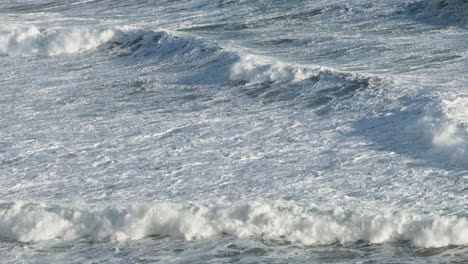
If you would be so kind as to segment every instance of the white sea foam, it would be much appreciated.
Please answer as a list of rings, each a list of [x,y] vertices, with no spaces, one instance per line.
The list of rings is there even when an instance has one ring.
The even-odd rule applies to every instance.
[[[338,83],[340,83],[345,79],[350,82],[355,81],[364,81],[369,82],[370,85],[378,82],[377,78],[362,75],[340,72],[331,68],[308,65],[297,65],[273,60],[275,59],[264,57],[247,55],[243,56],[241,55],[238,61],[233,64],[231,68],[229,77],[231,81],[240,81],[248,84],[269,83],[275,83],[280,84],[287,83],[294,84],[303,82],[309,80],[317,81],[321,78],[326,79],[332,79]]]
[[[98,29],[85,27],[65,28],[54,28],[42,29],[35,26],[11,26],[7,27],[0,27],[0,55],[7,56],[51,55],[67,54],[94,49],[100,45],[110,40],[114,35],[114,31],[109,29]]]
[[[402,212],[354,212],[338,209],[331,211],[324,211],[292,204],[257,202],[251,202],[231,204],[207,204],[203,205],[191,204],[184,205],[164,202],[155,204],[137,204],[124,207],[110,207],[102,209],[92,209],[50,206],[41,204],[16,203],[1,203],[0,216],[0,236],[3,240],[26,241],[37,241],[54,239],[65,240],[83,239],[120,241],[141,239],[148,236],[155,235],[189,240],[209,238],[224,234],[242,238],[251,237],[277,239],[312,245],[353,242],[363,240],[372,243],[383,243],[400,240],[409,240],[414,245],[420,247],[440,247],[450,245],[463,245],[468,243],[468,220],[464,217],[414,214]]]
[[[420,134],[424,135],[424,139],[435,152],[438,153],[450,156],[454,162],[468,166],[468,99],[463,97],[458,98],[441,100],[440,102],[433,103],[427,106],[424,115],[417,124],[422,133]]]
[[[254,83],[275,82],[279,83],[300,82],[316,75],[316,71],[302,67],[296,67],[292,65],[285,64],[278,62],[274,63],[262,58],[250,56],[246,56],[231,66],[230,79],[233,81],[241,81],[249,83]]]

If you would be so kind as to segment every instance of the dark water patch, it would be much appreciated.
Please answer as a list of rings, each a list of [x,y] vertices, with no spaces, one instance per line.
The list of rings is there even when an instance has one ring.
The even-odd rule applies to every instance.
[[[223,59],[229,60],[229,54],[223,51],[219,46],[197,38],[189,36],[180,36],[164,31],[154,31],[138,30],[126,32],[117,32],[112,41],[103,46],[104,50],[116,58],[115,62],[130,65],[140,64],[138,65],[150,64],[158,67],[161,71],[165,71],[173,73],[183,73],[180,75],[184,77],[184,73],[189,75],[194,79],[202,76],[194,76],[199,70],[216,65],[217,68],[226,63]],[[190,78],[181,77],[183,83],[190,83]],[[197,82],[197,80],[192,80],[192,84]]]
[[[8,158],[7,158],[0,160],[0,166],[3,167],[15,167],[19,165],[23,162],[25,158],[23,156],[19,155],[14,157]]]
[[[464,27],[468,26],[468,0],[424,0],[405,4],[402,8],[395,12],[398,18],[405,17],[415,20],[419,22],[436,26],[453,26]]]
[[[275,19],[281,19],[281,20],[285,19],[300,20],[304,20],[313,17],[317,16],[323,13],[325,11],[322,9],[313,9],[311,10],[306,10],[295,13],[283,15],[281,16],[275,17]]]
[[[278,247],[289,246],[293,244],[290,241],[286,240],[273,239],[267,238],[262,238],[259,240],[263,245],[271,247]]]
[[[68,72],[77,72],[86,70],[91,69],[92,69],[93,66],[91,65],[80,66],[78,65],[70,65],[70,67],[67,67],[65,70]]]
[[[261,41],[257,42],[258,45],[267,46],[273,46],[285,44],[289,44],[294,42],[296,41],[295,39],[285,38],[279,38],[281,39],[277,39]]]
[[[314,40],[305,38],[303,39],[297,38],[276,38],[272,39],[263,39],[256,42],[255,41],[255,45],[257,45],[263,48],[268,47],[272,47],[274,48],[279,47],[287,49],[290,48],[297,48],[303,46],[301,47],[308,48],[310,44],[311,45],[315,45],[319,41],[315,38]]]
[[[249,245],[242,245],[235,243],[230,243],[216,253],[216,257],[221,258],[225,258],[233,260],[238,260],[242,258],[244,259],[247,258],[260,258],[264,257],[269,254],[268,253],[268,249],[267,248],[259,247],[249,247]]]
[[[443,254],[448,251],[454,249],[461,248],[463,247],[457,246],[446,246],[448,247],[432,248],[417,248],[412,250],[411,255],[418,257],[426,257],[437,256]]]
[[[63,6],[61,5],[67,4],[63,2],[51,1],[53,2],[39,3],[27,3],[4,8],[5,9],[0,9],[0,12],[5,13],[37,13],[49,11],[53,10],[56,7]]]
[[[278,14],[271,16],[267,17],[263,17],[259,19],[255,19],[254,22],[259,26],[271,26],[272,24],[280,26],[284,26],[286,25],[293,26],[306,25],[313,22],[314,20],[325,19],[325,17],[333,16],[335,14],[342,14],[350,12],[354,10],[347,4],[327,4],[319,7],[315,7],[303,6],[302,8],[299,6],[295,6],[294,10],[290,10],[295,5],[288,5],[290,6],[280,8],[274,12],[268,11],[263,12],[267,14],[272,13]]]
[[[322,111],[321,108],[336,100],[345,100],[351,98],[357,93],[373,86],[378,85],[378,80],[362,78],[353,78],[345,75],[330,73],[320,73],[316,76],[313,76],[305,80],[295,83],[277,83],[273,81],[268,81],[255,84],[246,84],[238,83],[240,94],[251,98],[258,101],[263,104],[279,103],[281,102],[286,106],[302,107]]]
[[[218,24],[214,24],[195,26],[187,28],[182,28],[177,30],[179,31],[186,32],[210,32],[215,31],[213,32],[232,31],[238,31],[247,29],[255,27],[254,26],[254,24],[244,23],[222,23]]]
[[[127,34],[123,34],[113,41],[109,43],[108,47],[111,52],[115,55],[119,57],[125,57],[135,55],[140,55],[140,57],[147,57],[155,53],[162,48],[159,41],[164,37],[164,32],[153,32],[139,32]],[[173,49],[176,48],[180,48],[180,46],[174,45]],[[144,47],[147,50],[143,50]]]
[[[178,78],[177,84],[190,85],[202,85],[225,84],[229,78],[231,68],[234,63],[239,60],[239,55],[214,49],[210,51],[209,50],[203,51],[204,55],[197,60],[191,62],[186,65],[190,67]]]
[[[413,72],[421,70],[430,69],[439,69],[444,67],[448,62],[454,63],[463,60],[463,56],[455,54],[451,55],[443,56],[435,56],[431,58],[423,58],[415,56],[411,56],[395,60],[395,65],[398,65],[398,68],[393,71],[395,73],[406,73]],[[400,62],[402,64],[396,64]]]
[[[352,49],[351,47],[347,47],[345,48],[341,48],[335,49],[328,51],[323,51],[319,53],[313,55],[313,58],[316,59],[335,59],[340,57],[344,57],[348,55],[350,50]]]

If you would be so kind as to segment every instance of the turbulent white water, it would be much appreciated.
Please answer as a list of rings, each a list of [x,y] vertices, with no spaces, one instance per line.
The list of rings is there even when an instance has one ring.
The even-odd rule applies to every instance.
[[[464,218],[449,216],[425,215],[391,212],[357,213],[340,209],[322,212],[312,208],[288,204],[278,204],[274,205],[262,202],[256,202],[235,204],[183,205],[165,202],[152,205],[134,205],[122,208],[106,208],[101,210],[73,208],[64,208],[43,205],[19,203],[2,205],[1,220],[1,238],[23,242],[55,239],[72,240],[83,238],[99,241],[108,239],[118,241],[141,239],[153,235],[190,240],[199,239],[206,239],[223,234],[239,237],[265,237],[275,239],[280,238],[309,245],[355,242],[361,240],[373,243],[383,243],[400,239],[407,240],[418,247],[441,247],[456,244],[466,244],[468,240],[468,221]]]
[[[467,2],[456,0],[399,1],[218,1],[198,0],[164,1],[139,0],[127,1],[7,1],[0,3],[0,187],[0,252],[3,263],[74,263],[110,261],[114,263],[220,263],[386,262],[417,263],[464,262],[468,260],[468,92]]]
[[[110,30],[101,30],[81,28],[64,29],[62,28],[52,28],[40,31],[36,26],[13,26],[0,29],[0,55],[14,56],[41,55],[54,55],[67,54],[94,49],[112,39],[114,32]]]

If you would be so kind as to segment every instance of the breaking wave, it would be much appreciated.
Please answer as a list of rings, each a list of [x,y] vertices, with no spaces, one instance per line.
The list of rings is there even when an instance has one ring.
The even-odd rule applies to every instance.
[[[432,103],[427,106],[423,116],[417,124],[419,130],[424,137],[424,139],[434,152],[451,157],[452,161],[458,164],[468,165],[468,98],[464,97],[459,97],[452,99],[446,99]]]
[[[380,82],[379,78],[356,74],[340,72],[329,68],[319,67],[312,67],[276,62],[263,58],[247,56],[233,64],[230,71],[230,81],[245,83],[247,93],[261,98],[268,101],[277,101],[294,99],[294,101],[307,107],[315,108],[326,104],[333,99],[351,97],[354,93],[364,89],[376,87]]]
[[[409,241],[416,247],[441,247],[449,245],[464,245],[468,243],[468,218],[461,216],[446,216],[397,212],[355,212],[339,209],[328,211],[321,211],[315,208],[304,207],[289,203],[248,202],[232,204],[179,204],[164,202],[153,204],[135,204],[124,207],[109,207],[101,209],[55,206],[42,204],[15,202],[2,202],[0,206],[0,240],[11,241],[38,241],[55,239],[62,240],[86,239],[93,241],[109,240],[118,241],[141,239],[150,236],[165,236],[170,238],[191,240],[206,239],[222,235],[228,235],[236,237],[257,239],[262,238],[283,240],[308,245],[319,245],[365,241],[372,243],[383,243],[402,240]]]
[[[112,39],[114,35],[114,31],[108,29],[78,28],[57,28],[41,29],[35,26],[16,26],[14,27],[0,27],[0,55],[7,56],[22,56],[39,55],[46,56],[75,53],[94,49]]]
[[[179,35],[168,31],[156,31],[136,29],[117,30],[113,39],[104,46],[104,50],[110,50],[111,54],[124,59],[128,62],[134,61],[139,64],[145,61],[163,67],[170,67],[172,71],[180,73],[178,82],[184,84],[239,84],[244,87],[244,93],[268,102],[293,99],[300,100],[302,105],[313,107],[321,106],[338,97],[350,96],[356,91],[378,85],[378,78],[348,73],[344,73],[328,68],[310,65],[300,65],[283,63],[275,59],[251,54],[247,54],[233,47],[222,47],[216,43],[183,34]]]
[[[174,33],[162,30],[157,31],[125,27],[118,27],[111,29],[70,28],[39,29],[33,25],[0,30],[0,54],[10,56],[22,56],[39,55],[50,56],[68,54],[95,49],[103,55],[109,55],[126,63],[148,64],[169,68],[171,72],[180,73],[175,81],[182,84],[242,84],[244,88],[242,93],[259,99],[264,102],[284,101],[294,99],[295,103],[312,108],[323,106],[335,98],[352,96],[354,92],[374,86],[378,83],[377,78],[336,71],[332,69],[315,66],[307,66],[283,63],[274,59],[260,56],[250,55],[231,47],[221,47],[219,44],[187,35]]]

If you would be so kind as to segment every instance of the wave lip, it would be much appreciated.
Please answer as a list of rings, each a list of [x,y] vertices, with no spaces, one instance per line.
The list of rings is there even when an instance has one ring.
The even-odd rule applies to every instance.
[[[259,83],[271,82],[280,83],[296,83],[307,79],[313,77],[313,72],[305,68],[301,68],[290,65],[278,63],[273,63],[253,57],[246,57],[241,59],[232,66],[230,73],[230,81],[239,81],[252,84]]]
[[[293,100],[294,102],[309,108],[316,108],[325,105],[332,100],[339,98],[344,99],[352,96],[361,90],[378,86],[381,80],[376,77],[359,74],[340,72],[329,68],[297,65],[278,62],[255,56],[244,56],[231,66],[229,77],[230,81],[244,84],[248,93],[267,101],[276,101]]]
[[[106,29],[99,29],[86,27],[64,28],[57,28],[41,29],[35,26],[11,26],[7,27],[0,27],[0,55],[7,56],[27,56],[36,55],[49,56],[65,54],[70,54],[94,49],[112,39],[114,35],[114,30]]]
[[[407,240],[417,247],[441,247],[451,245],[468,245],[468,218],[459,216],[446,216],[397,212],[355,212],[339,209],[328,211],[321,211],[315,208],[304,207],[289,203],[275,202],[271,203],[251,201],[232,204],[180,204],[165,202],[150,204],[135,204],[124,207],[109,207],[101,209],[91,209],[16,202],[0,204],[0,239],[8,241],[40,241],[53,239],[64,240],[86,239],[94,241],[110,240],[119,241],[141,239],[150,236],[165,236],[177,239],[193,240],[198,239],[207,239],[221,235],[229,235],[241,238],[263,238],[283,240],[308,245],[320,245],[366,241],[370,243],[383,243],[401,240]]]
[[[211,45],[194,37],[184,36],[180,36],[171,32],[163,30],[156,30],[158,31],[127,27],[122,27],[117,29],[113,38],[106,46],[115,55],[119,57],[135,56],[140,58],[149,57],[164,60],[184,55],[191,55],[195,54],[197,59],[203,59],[203,55],[211,55],[219,51],[221,49],[215,45]]]

